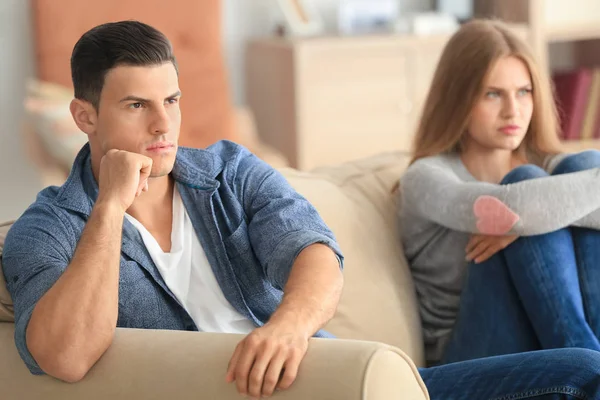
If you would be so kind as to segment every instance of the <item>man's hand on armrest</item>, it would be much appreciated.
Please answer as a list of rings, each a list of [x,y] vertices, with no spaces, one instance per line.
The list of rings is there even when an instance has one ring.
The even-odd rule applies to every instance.
[[[330,248],[321,244],[314,244],[304,249],[297,257],[284,290],[284,295],[281,305],[264,326],[256,329],[238,344],[230,361],[226,377],[227,382],[235,381],[240,394],[258,398],[272,395],[275,389],[288,389],[296,378],[299,366],[307,351],[309,338],[333,317],[340,297],[343,281],[338,259]]]

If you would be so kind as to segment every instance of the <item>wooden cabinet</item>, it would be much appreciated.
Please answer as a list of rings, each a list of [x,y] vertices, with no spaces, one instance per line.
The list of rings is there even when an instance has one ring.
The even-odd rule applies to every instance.
[[[265,141],[284,153],[295,168],[306,169],[335,164],[387,151],[404,150],[408,151],[420,112],[440,55],[449,36],[438,36],[423,38],[396,36],[375,37],[319,38],[299,40],[265,39],[249,42],[246,64],[246,90],[247,102],[254,112],[259,133]]]
[[[451,35],[420,36],[406,35],[338,37],[325,37],[305,39],[257,39],[248,44],[246,59],[246,99],[255,116],[259,134],[263,140],[283,153],[294,167],[304,169],[336,164],[389,151],[409,151],[425,100],[441,54]],[[511,28],[525,40],[530,40],[527,26],[514,24]]]

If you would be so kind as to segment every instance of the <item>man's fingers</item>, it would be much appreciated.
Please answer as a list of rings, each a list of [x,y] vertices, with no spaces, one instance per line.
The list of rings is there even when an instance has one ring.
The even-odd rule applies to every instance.
[[[139,163],[141,173],[147,175],[145,176],[149,176],[153,164],[153,160],[149,157],[144,156],[140,156],[139,161],[140,165]]]
[[[274,354],[272,347],[265,346],[257,355],[251,369],[248,380],[248,393],[251,398],[260,398],[266,371],[269,366]]]
[[[300,363],[304,355],[300,353],[297,349],[288,359],[285,363],[285,370],[281,379],[278,385],[278,389],[285,390],[289,388],[296,379]]]
[[[141,193],[148,190],[148,180],[146,177],[145,179],[141,177],[140,176],[140,181],[138,185],[137,193],[137,196],[141,195]]]
[[[247,337],[244,342],[244,345],[235,369],[235,378],[237,389],[240,394],[245,395],[248,393],[248,383],[250,372],[255,360],[256,354],[256,346],[254,346],[247,340],[251,337]]]
[[[140,174],[139,187],[139,192],[146,191],[148,190],[148,179],[150,176],[153,163],[152,159],[144,156],[140,156],[139,161]]]
[[[231,359],[230,359],[226,375],[226,380],[229,384],[235,380],[235,371],[241,352],[243,344],[243,342],[239,344],[238,344],[235,349]]]
[[[282,372],[283,366],[286,360],[285,355],[279,353],[273,357],[270,363],[267,371],[265,375],[262,390],[262,394],[265,396],[271,396],[279,382]]]

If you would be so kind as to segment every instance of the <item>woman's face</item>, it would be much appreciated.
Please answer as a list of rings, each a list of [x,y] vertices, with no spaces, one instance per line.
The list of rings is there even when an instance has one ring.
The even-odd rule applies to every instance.
[[[533,109],[532,83],[529,71],[525,63],[518,58],[510,56],[499,60],[493,65],[473,108],[467,130],[467,144],[488,150],[516,150],[523,140],[528,129],[532,117]]]

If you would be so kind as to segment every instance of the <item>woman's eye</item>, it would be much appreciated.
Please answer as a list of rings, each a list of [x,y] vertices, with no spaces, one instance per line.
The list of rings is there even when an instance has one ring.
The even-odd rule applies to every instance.
[[[499,97],[499,92],[495,91],[490,91],[486,93],[486,97],[491,98],[495,98]]]
[[[518,90],[520,91],[518,92],[520,96],[528,95],[528,94],[532,93],[532,90],[530,89],[520,89],[522,90]]]

